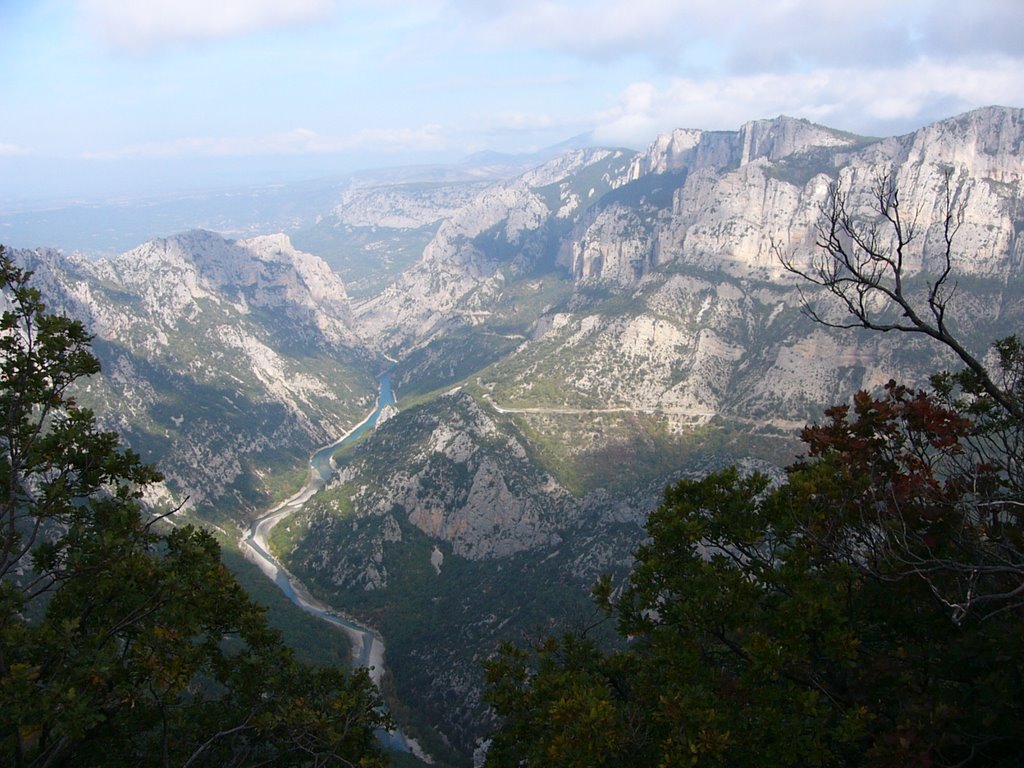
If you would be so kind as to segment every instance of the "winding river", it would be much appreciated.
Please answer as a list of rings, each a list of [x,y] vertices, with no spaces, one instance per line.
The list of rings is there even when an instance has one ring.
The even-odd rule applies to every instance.
[[[268,511],[251,525],[239,543],[243,555],[257,566],[296,605],[321,620],[336,626],[348,635],[352,644],[352,665],[368,667],[372,681],[379,686],[383,671],[384,645],[379,633],[339,614],[310,594],[306,587],[271,554],[268,539],[273,528],[280,522],[294,513],[329,482],[333,470],[332,456],[342,446],[357,439],[375,426],[382,410],[395,402],[389,376],[386,372],[379,377],[379,393],[375,409],[358,425],[336,441],[317,450],[310,458],[308,479],[299,491]],[[415,741],[397,731],[380,736],[388,747],[413,752],[422,758],[422,751]]]

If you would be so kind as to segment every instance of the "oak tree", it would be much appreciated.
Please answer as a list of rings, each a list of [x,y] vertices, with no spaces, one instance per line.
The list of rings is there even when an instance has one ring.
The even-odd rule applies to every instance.
[[[1024,746],[1018,723],[1024,712],[1024,616],[1009,596],[1020,588],[1019,571],[998,568],[1005,544],[1021,536],[1020,520],[1000,512],[997,525],[977,514],[982,499],[1006,497],[996,472],[961,462],[978,423],[968,415],[944,405],[941,396],[890,384],[880,396],[859,392],[852,405],[831,409],[824,424],[804,430],[808,453],[777,486],[761,475],[743,476],[733,469],[672,485],[646,525],[651,540],[639,549],[630,583],[618,594],[607,581],[597,585],[598,597],[617,622],[625,646],[609,654],[578,637],[555,638],[526,651],[509,646],[488,664],[488,697],[502,721],[488,756],[491,765],[808,766],[899,766],[1013,765]]]

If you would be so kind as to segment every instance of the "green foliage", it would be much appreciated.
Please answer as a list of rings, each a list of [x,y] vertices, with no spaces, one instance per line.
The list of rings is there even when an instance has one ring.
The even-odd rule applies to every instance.
[[[789,469],[786,482],[774,488],[762,475],[742,476],[734,469],[675,484],[647,523],[649,541],[637,550],[634,574],[621,592],[603,579],[594,592],[630,643],[626,650],[606,655],[578,636],[549,639],[526,651],[509,646],[487,664],[488,698],[502,720],[488,757],[489,765],[781,766],[1016,765],[1023,745],[1018,723],[1024,711],[1024,634],[1021,493],[1018,471],[1021,422],[996,402],[972,373],[937,377],[935,392],[915,392],[891,382],[880,397],[859,393],[852,405],[831,408],[824,423],[803,432],[809,455]],[[1005,395],[1019,399],[1023,355],[1014,339],[997,344]]]
[[[265,608],[267,623],[280,633],[286,645],[294,651],[296,657],[300,662],[325,666],[347,667],[352,661],[351,645],[346,634],[335,627],[313,616],[291,602],[285,594],[233,546],[235,540],[218,537],[222,542],[221,558],[248,595],[255,603]]]
[[[467,380],[482,369],[507,355],[520,343],[521,339],[505,337],[492,331],[485,333],[470,327],[464,327],[455,330],[423,347],[414,351],[403,361],[397,384],[404,403],[430,393],[435,394],[454,383]]]
[[[777,179],[798,187],[803,188],[819,175],[826,175],[831,179],[838,175],[836,156],[840,153],[833,147],[817,147],[787,156],[765,166],[765,173],[770,178]]]
[[[502,655],[487,665],[488,699],[498,713],[506,717],[505,725],[488,750],[487,764],[492,766],[549,765],[570,766],[639,765],[645,756],[635,751],[634,727],[644,728],[643,721],[634,718],[641,713],[636,707],[624,706],[622,691],[616,685],[625,679],[623,663],[629,664],[630,659],[625,653],[604,657],[591,642],[567,634],[561,641],[550,639],[538,648],[536,662],[532,663],[529,655],[510,644],[504,645]]]
[[[447,764],[467,765],[486,709],[476,693],[483,683],[479,660],[497,651],[497,637],[540,637],[556,627],[591,623],[597,611],[587,597],[587,586],[594,574],[576,575],[590,548],[613,545],[626,552],[637,540],[638,529],[624,525],[583,532],[572,541],[520,552],[496,559],[472,560],[456,555],[448,543],[436,543],[445,558],[437,570],[430,559],[436,542],[407,521],[400,509],[393,512],[401,532],[400,541],[385,542],[379,556],[362,539],[384,521],[370,515],[328,526],[323,519],[286,561],[286,565],[331,605],[377,628],[387,640],[387,674],[382,683],[390,710],[405,732],[413,734],[433,757]],[[387,584],[371,589],[336,584],[328,570],[316,565],[320,552],[344,552],[363,565],[372,562],[387,575]],[[614,641],[614,633],[610,621],[591,632],[596,640]]]
[[[299,665],[221,561],[219,545],[208,533],[186,525],[162,534],[144,520],[138,501],[143,487],[160,476],[134,454],[120,449],[117,434],[97,430],[92,412],[77,405],[71,391],[77,381],[100,370],[82,324],[47,312],[28,275],[0,251],[0,283],[9,304],[0,321],[0,460],[0,761],[12,766],[302,765],[335,763],[381,765],[373,730],[384,722],[377,695],[364,671],[353,674]]]

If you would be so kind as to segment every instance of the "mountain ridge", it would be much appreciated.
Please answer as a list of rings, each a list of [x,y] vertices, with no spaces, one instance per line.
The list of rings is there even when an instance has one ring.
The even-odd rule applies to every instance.
[[[1024,110],[993,107],[944,120],[902,136],[866,139],[786,116],[746,123],[735,131],[672,131],[641,152],[610,148],[576,149],[511,178],[483,183],[445,180],[348,190],[321,213],[323,242],[349,249],[318,259],[281,234],[231,241],[206,231],[155,241],[101,263],[49,252],[15,254],[35,264],[43,293],[93,329],[106,373],[89,396],[146,456],[160,459],[175,499],[189,492],[210,519],[240,521],[269,499],[312,448],[357,422],[373,402],[376,373],[388,366],[401,408],[374,432],[335,457],[339,472],[328,489],[275,531],[275,551],[320,595],[385,632],[395,692],[431,722],[424,730],[465,764],[487,722],[479,664],[504,636],[569,627],[587,607],[587,588],[603,570],[624,579],[645,518],[666,482],[732,463],[767,470],[792,461],[798,429],[859,389],[873,390],[892,378],[916,385],[957,361],[918,338],[841,331],[810,323],[800,310],[810,291],[779,262],[780,252],[802,264],[815,255],[816,225],[833,184],[841,184],[855,217],[871,222],[872,183],[889,172],[920,227],[907,255],[907,291],[926,290],[948,194],[965,216],[956,236],[955,333],[981,357],[993,338],[1018,331],[1024,318],[1024,157]],[[358,297],[337,274],[363,260]],[[826,318],[843,319],[836,307],[821,303]]]
[[[801,259],[814,254],[815,228],[831,184],[841,182],[860,216],[868,216],[872,184],[879,173],[892,172],[907,203],[921,208],[921,236],[909,256],[913,281],[927,272],[951,164],[954,199],[964,202],[965,221],[958,235],[960,287],[954,308],[962,337],[982,356],[990,340],[1019,328],[1024,314],[1024,286],[1017,272],[1021,203],[1018,110],[996,110],[951,119],[903,137],[863,139],[787,118],[752,123],[731,135],[680,133],[654,142],[646,155],[616,158],[614,169],[585,161],[563,176],[557,164],[484,193],[439,233],[395,288],[355,311],[367,334],[400,361],[393,375],[400,394],[426,399],[422,406],[402,410],[355,452],[338,458],[342,470],[332,491],[339,506],[314,506],[282,553],[293,566],[345,609],[388,624],[399,696],[428,710],[467,755],[487,716],[478,705],[481,680],[462,652],[478,659],[493,651],[500,633],[482,605],[449,593],[444,569],[471,569],[482,592],[501,594],[501,572],[517,571],[517,602],[503,605],[505,631],[524,632],[516,607],[548,605],[555,632],[573,620],[546,602],[555,591],[567,607],[598,571],[628,572],[629,552],[643,540],[642,521],[666,482],[736,461],[761,468],[791,462],[799,428],[859,389],[876,389],[892,378],[922,384],[928,373],[955,365],[955,360],[915,338],[839,331],[811,324],[802,313],[803,287],[780,263],[776,243]],[[472,488],[510,489],[518,501],[539,498],[521,486],[523,470],[483,460],[491,446],[511,439],[524,448],[531,476],[549,479],[561,501],[517,527],[490,529]],[[398,626],[386,616],[406,603],[412,588],[398,574],[416,568],[418,601],[446,608]],[[436,621],[473,646],[458,653],[448,646],[414,647]],[[447,414],[455,397],[495,426],[491,437]],[[416,438],[418,423],[434,418],[446,439]],[[535,581],[519,570],[523,561],[553,568]],[[579,182],[589,168],[600,169],[601,189]],[[415,449],[389,444],[387,434],[407,435]],[[434,549],[444,556],[441,574],[431,575]],[[430,683],[412,666],[436,670]],[[637,175],[638,166],[665,170]],[[441,701],[467,703],[451,711]]]
[[[160,460],[168,503],[178,503],[187,497],[190,505],[212,510],[224,502],[241,514],[269,498],[272,474],[303,460],[311,443],[326,442],[359,420],[377,392],[373,376],[380,364],[353,330],[351,312],[343,284],[321,260],[295,250],[284,234],[233,241],[205,231],[194,231],[153,241],[111,259],[91,260],[50,251],[15,251],[12,256],[31,268],[51,307],[83,320],[107,374],[84,393],[108,423],[128,434],[130,442],[148,460]]]

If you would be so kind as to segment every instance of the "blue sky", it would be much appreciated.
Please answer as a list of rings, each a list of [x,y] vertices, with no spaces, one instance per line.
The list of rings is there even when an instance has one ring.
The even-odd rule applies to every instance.
[[[640,148],[671,127],[734,129],[747,120],[788,114],[863,134],[884,135],[909,131],[930,121],[989,104],[1024,106],[1024,2],[1017,0],[586,0],[83,0],[0,0],[0,204],[26,199],[97,197],[321,176],[358,168],[454,160],[483,149],[513,152],[535,150],[588,131],[601,143]]]

